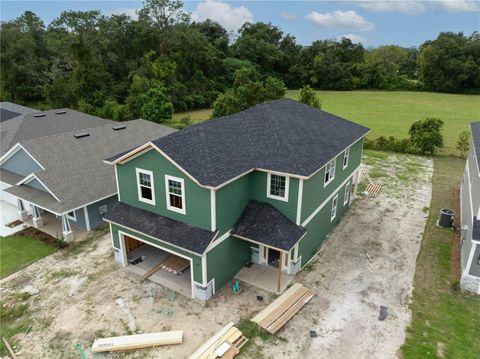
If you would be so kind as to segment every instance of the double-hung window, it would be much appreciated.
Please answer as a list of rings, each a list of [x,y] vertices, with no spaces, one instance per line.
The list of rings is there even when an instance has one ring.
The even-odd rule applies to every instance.
[[[345,188],[344,199],[344,203],[342,204],[346,205],[349,202],[351,186],[350,180],[346,185]]]
[[[67,218],[71,220],[76,221],[76,215],[75,211],[72,211],[67,213]]]
[[[288,202],[289,182],[289,177],[281,175],[274,174],[272,173],[268,173],[267,178],[267,194],[266,192],[267,197]]]
[[[335,177],[336,158],[327,163],[327,164],[325,167],[325,171],[324,186],[328,185]]]
[[[348,167],[349,159],[349,152],[350,148],[347,148],[344,153],[343,164],[343,169],[347,168]]]
[[[167,209],[179,213],[184,214],[186,213],[185,206],[185,196],[184,179],[166,175],[165,174],[166,198]]]
[[[337,210],[338,198],[338,194],[333,198],[332,202],[331,215],[331,221],[333,221],[335,219]]]
[[[154,184],[153,173],[150,171],[136,168],[137,181],[137,185],[138,197],[139,201],[150,204],[155,205],[155,199]]]

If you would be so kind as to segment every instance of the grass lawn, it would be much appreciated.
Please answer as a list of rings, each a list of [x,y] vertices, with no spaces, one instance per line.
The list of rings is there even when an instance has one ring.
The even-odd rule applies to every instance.
[[[0,237],[0,278],[3,278],[17,271],[42,258],[56,251],[56,247],[42,242],[40,240],[28,237],[11,235],[7,237]]]
[[[468,123],[474,120],[478,120],[480,116],[480,96],[468,95],[445,94],[422,92],[397,92],[375,91],[318,91],[322,102],[322,106],[324,110],[371,128],[370,137],[377,137],[381,135],[402,138],[407,137],[410,126],[414,121],[428,117],[439,117],[445,122],[444,135],[446,148],[442,151],[446,154],[458,153],[455,147],[459,132],[468,128]],[[178,128],[179,120],[183,117],[190,116],[193,124],[209,118],[211,113],[210,109],[198,110],[174,114],[173,119],[169,125]],[[286,96],[298,100],[299,90],[289,90]]]
[[[480,300],[457,291],[453,291],[449,282],[449,276],[451,268],[451,245],[454,233],[450,230],[436,226],[440,208],[454,208],[455,204],[454,188],[458,188],[464,167],[464,161],[453,157],[440,156],[434,158],[434,172],[432,181],[433,187],[430,215],[427,222],[420,250],[418,255],[411,308],[412,312],[412,321],[407,330],[407,338],[402,349],[405,358],[478,358],[480,351]]]

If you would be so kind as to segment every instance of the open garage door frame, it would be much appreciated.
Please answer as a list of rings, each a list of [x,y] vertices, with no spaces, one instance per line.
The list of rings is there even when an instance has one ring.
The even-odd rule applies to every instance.
[[[125,236],[132,238],[147,245],[155,247],[164,251],[183,258],[189,260],[190,264],[191,288],[191,297],[195,299],[194,292],[194,288],[193,265],[193,260],[187,256],[178,253],[168,249],[160,245],[154,244],[150,242],[145,241],[140,238],[130,234],[124,232],[120,230],[118,232],[122,256],[121,261],[122,266],[125,267],[128,265],[125,241]]]

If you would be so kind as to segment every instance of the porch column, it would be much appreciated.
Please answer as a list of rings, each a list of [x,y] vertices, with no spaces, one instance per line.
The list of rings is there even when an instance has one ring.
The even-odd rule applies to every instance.
[[[73,232],[71,229],[71,227],[68,218],[66,214],[61,215],[62,223],[63,238],[66,242],[70,242],[73,241]]]
[[[281,289],[281,280],[282,274],[283,256],[283,252],[281,251],[279,251],[279,257],[278,272],[278,276],[277,281],[278,279],[277,288],[277,292],[280,293]]]
[[[17,204],[18,212],[22,221],[24,221],[27,219],[28,215],[26,210],[25,209],[24,204],[22,199],[17,198]]]
[[[358,190],[358,186],[361,180],[361,170],[362,172],[361,166],[357,171],[353,177],[354,179],[354,189],[353,194],[354,198],[356,198]]]
[[[44,223],[43,224],[43,219],[40,214],[38,207],[32,204],[31,206],[33,222],[35,228],[38,228],[43,227]]]

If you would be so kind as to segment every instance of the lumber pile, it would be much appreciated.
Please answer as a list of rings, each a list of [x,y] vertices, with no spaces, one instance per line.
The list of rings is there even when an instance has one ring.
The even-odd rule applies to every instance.
[[[107,338],[95,339],[91,349],[92,353],[102,352],[106,352],[129,351],[133,350],[167,345],[180,344],[183,342],[183,331],[171,331],[167,332],[161,332],[141,334],[113,337]]]
[[[281,328],[307,303],[315,296],[315,292],[299,283],[295,283],[286,291],[268,306],[250,320],[256,323],[261,327],[269,332],[269,333],[274,334]]]
[[[237,355],[248,340],[238,328],[237,329],[232,322],[224,327],[200,347],[191,355],[190,354],[189,359],[230,359]]]
[[[182,257],[177,256],[172,254],[170,254],[161,264],[161,268],[166,271],[175,274],[180,274],[186,269],[190,266],[190,261]]]
[[[382,187],[382,182],[377,182],[379,183],[369,183],[364,193],[369,196],[374,197],[376,197],[380,191]]]

